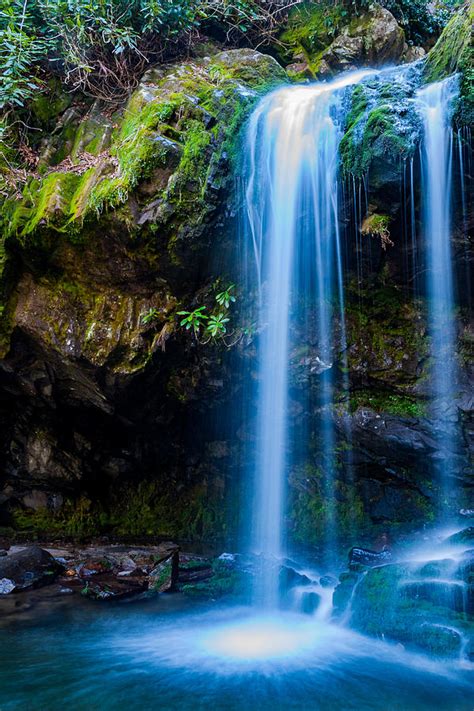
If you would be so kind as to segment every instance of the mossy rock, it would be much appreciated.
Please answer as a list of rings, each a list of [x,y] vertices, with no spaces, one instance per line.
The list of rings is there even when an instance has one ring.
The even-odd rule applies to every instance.
[[[364,573],[355,587],[352,602],[351,623],[355,629],[373,636],[396,640],[440,656],[458,656],[461,649],[463,636],[473,634],[473,627],[462,612],[458,612],[452,604],[449,596],[440,597],[408,595],[406,586],[416,583],[418,572],[417,563],[395,563],[374,568]]]
[[[315,77],[317,74],[323,53],[330,44],[338,32],[349,20],[348,11],[341,6],[336,6],[326,3],[317,4],[312,2],[304,2],[291,10],[287,25],[278,37],[279,43],[276,49],[281,59],[287,64],[296,64],[295,68],[288,69],[294,79],[306,79],[305,70],[300,69],[299,75],[297,65],[306,63],[309,71],[309,75]]]
[[[223,597],[230,597],[242,599],[249,599],[252,587],[252,582],[251,575],[220,559],[216,559],[212,565],[212,575],[207,580],[194,583],[188,583],[182,586],[181,590],[187,596],[201,599],[212,600],[219,599]]]
[[[347,69],[354,69],[363,66],[375,66],[398,61],[404,49],[404,33],[388,10],[375,3],[361,14],[350,12],[345,6],[331,4],[327,2],[317,3],[303,2],[291,11],[287,25],[279,37],[279,45],[276,49],[283,61],[289,64],[288,70],[294,79],[304,79],[309,75],[315,77],[326,77]]]
[[[234,186],[230,164],[239,159],[240,134],[255,103],[263,93],[288,80],[277,60],[252,50],[231,50],[190,62],[149,70],[123,109],[111,117],[101,113],[99,104],[90,105],[81,121],[78,104],[69,106],[58,122],[58,142],[44,147],[39,167],[27,181],[19,195],[2,196],[2,263],[9,245],[18,253],[32,276],[23,275],[19,291],[28,285],[29,295],[18,303],[17,293],[5,296],[4,351],[8,348],[9,334],[18,322],[37,335],[45,348],[58,350],[68,357],[83,355],[95,365],[109,365],[113,359],[116,371],[132,373],[143,368],[158,346],[139,319],[150,308],[162,309],[163,299],[176,307],[169,290],[160,288],[165,271],[167,279],[183,270],[192,283],[191,271],[198,268],[200,254],[207,248],[225,190],[229,201]],[[170,310],[166,307],[162,318],[153,325],[159,340],[159,325],[173,331],[169,323]]]
[[[467,3],[455,13],[443,31],[436,45],[429,53],[424,67],[423,76],[426,83],[439,81],[457,72],[461,74],[460,100],[457,107],[456,118],[459,125],[471,126],[474,118],[474,97],[473,82],[474,78],[472,44],[472,28],[474,20],[474,7],[471,3]]]
[[[51,229],[69,236],[76,234],[86,218],[126,203],[139,183],[151,177],[158,170],[170,172],[165,188],[157,186],[157,195],[176,203],[185,203],[189,222],[189,204],[197,205],[194,210],[202,210],[202,200],[213,170],[232,141],[258,95],[287,80],[285,72],[273,58],[251,50],[231,50],[191,63],[148,72],[116,121],[116,126],[112,132],[110,120],[96,111],[89,114],[78,126],[68,148],[70,158],[77,167],[72,171],[65,168],[59,172],[50,169],[44,178],[30,180],[23,191],[23,200],[6,202],[6,228],[9,233],[23,238],[41,228]],[[177,166],[172,163],[177,152],[182,155]],[[50,159],[58,163],[57,156]]]
[[[353,90],[351,100],[351,108],[347,116],[344,134],[340,144],[340,152],[342,167],[345,174],[360,178],[368,173],[372,190],[379,191],[397,183],[400,178],[401,164],[408,158],[414,154],[420,138],[421,123],[413,102],[414,93],[419,83],[420,67],[408,66],[402,71],[394,70],[393,76],[386,73],[367,79]]]

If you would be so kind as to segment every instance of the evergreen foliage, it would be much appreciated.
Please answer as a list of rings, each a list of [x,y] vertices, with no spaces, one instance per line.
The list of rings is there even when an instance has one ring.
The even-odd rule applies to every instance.
[[[269,39],[291,3],[262,0],[0,0],[0,65],[2,69],[0,85],[0,107],[23,105],[44,83],[45,78],[50,72],[59,75],[70,88],[104,100],[120,101],[128,96],[148,65],[188,53],[190,45],[203,29],[223,40],[255,44]]]

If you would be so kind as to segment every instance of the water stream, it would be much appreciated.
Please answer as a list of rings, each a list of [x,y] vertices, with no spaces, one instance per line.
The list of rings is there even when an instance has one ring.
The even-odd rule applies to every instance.
[[[327,564],[333,559],[337,540],[337,529],[334,507],[334,433],[331,412],[334,382],[335,315],[339,317],[339,346],[343,351],[345,342],[343,286],[338,197],[339,143],[342,137],[347,106],[347,90],[374,72],[366,70],[352,73],[329,83],[279,89],[264,99],[252,116],[247,136],[248,176],[246,199],[250,239],[252,244],[259,284],[260,305],[259,322],[260,337],[258,350],[259,388],[257,403],[257,450],[254,479],[256,488],[253,515],[253,551],[275,561],[284,553],[284,484],[294,449],[303,444],[290,441],[289,424],[291,417],[289,362],[298,346],[309,341],[316,344],[312,354],[306,354],[309,372],[320,375],[319,431],[321,442],[319,467],[321,472],[326,509],[324,552]],[[278,603],[278,565],[263,565],[256,592],[256,599],[264,608],[275,608]]]
[[[451,203],[453,190],[452,179],[453,145],[454,138],[451,122],[454,101],[459,92],[458,77],[453,76],[441,82],[433,83],[419,90],[417,96],[423,123],[422,166],[423,184],[423,225],[427,256],[428,326],[431,338],[430,356],[432,360],[432,399],[431,416],[440,454],[436,469],[442,492],[439,508],[440,516],[446,516],[446,503],[456,498],[456,488],[454,478],[458,431],[458,418],[455,404],[458,376],[456,345],[455,294],[453,272]]]

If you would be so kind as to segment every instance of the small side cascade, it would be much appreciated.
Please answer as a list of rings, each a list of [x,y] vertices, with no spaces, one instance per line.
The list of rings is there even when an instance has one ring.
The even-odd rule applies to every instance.
[[[458,77],[452,76],[443,81],[427,85],[417,92],[418,107],[423,121],[422,166],[423,192],[423,224],[427,269],[428,327],[431,339],[430,355],[432,359],[432,391],[431,414],[433,429],[441,455],[439,463],[436,467],[441,489],[440,515],[444,515],[444,510],[447,503],[456,499],[454,487],[455,462],[458,436],[458,416],[454,404],[458,379],[456,348],[455,289],[453,270],[451,211],[452,195],[452,169],[454,138],[451,123],[454,101],[459,94]]]

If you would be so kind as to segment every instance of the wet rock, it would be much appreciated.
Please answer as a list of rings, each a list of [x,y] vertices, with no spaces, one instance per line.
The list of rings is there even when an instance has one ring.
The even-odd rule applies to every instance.
[[[336,38],[329,48],[323,55],[319,70],[319,75],[333,74],[337,72],[356,68],[362,61],[364,50],[364,43],[362,37],[353,37],[343,34]]]
[[[279,575],[279,583],[280,593],[283,595],[287,594],[292,588],[299,586],[305,586],[310,585],[313,581],[307,576],[298,572],[293,568],[286,566],[282,566]]]
[[[319,594],[313,591],[311,591],[302,593],[301,602],[301,612],[305,614],[312,615],[318,608],[321,602],[321,598]]]
[[[339,582],[334,591],[333,596],[333,610],[335,617],[339,617],[347,611],[348,606],[353,594],[354,588],[359,579],[359,575],[354,572],[345,572],[340,575]]]
[[[148,589],[148,579],[145,575],[130,577],[124,579],[116,577],[110,574],[101,574],[92,580],[86,582],[84,587],[81,591],[82,595],[87,598],[104,601],[109,600],[116,600],[125,599],[140,594]]]
[[[333,576],[329,575],[326,575],[321,577],[319,582],[320,582],[321,587],[326,588],[335,587],[338,583],[337,579]]]
[[[64,568],[46,551],[37,546],[31,546],[0,559],[0,578],[5,578],[10,580],[15,584],[15,589],[20,590],[32,587],[36,587],[53,582],[56,577]]]
[[[463,643],[463,639],[458,630],[446,626],[427,623],[423,623],[414,631],[414,641],[416,645],[436,656],[447,656],[451,657],[458,656],[461,650]]]
[[[237,560],[237,556],[236,554],[228,553],[222,553],[218,558],[218,560],[228,564],[233,565]]]
[[[214,560],[211,565],[211,576],[206,569],[200,572],[206,577],[202,579],[180,583],[179,588],[185,595],[201,599],[216,600],[226,596],[244,602],[249,601],[255,574],[254,559],[250,561],[243,556],[230,554],[226,554]]]
[[[175,589],[178,582],[179,574],[179,552],[174,552],[158,564],[150,573],[150,587],[156,592],[171,592]]]
[[[186,561],[180,561],[179,568],[179,573],[178,580],[180,585],[194,583],[210,579],[213,575],[213,570],[211,562],[198,559],[192,560],[193,559]],[[222,560],[221,556],[218,560]]]
[[[14,582],[11,580],[7,578],[1,578],[0,581],[0,595],[6,595],[10,593],[14,590],[16,586]]]
[[[426,56],[426,52],[423,47],[417,46],[407,46],[403,53],[402,60],[403,62],[410,63],[421,59]]]
[[[437,579],[418,580],[419,571],[422,566],[414,563],[397,563],[372,568],[363,574],[354,587],[351,596],[351,625],[360,631],[375,636],[390,639],[425,650],[440,656],[452,656],[460,653],[460,639],[469,638],[474,632],[472,618],[466,609],[466,584],[453,578],[449,580]]]
[[[389,549],[385,549],[380,552],[356,547],[353,547],[349,554],[349,566],[360,565],[371,567],[384,564],[392,559],[392,553]]]
[[[471,544],[474,543],[474,525],[467,528],[452,535],[445,539],[445,543],[453,545]]]
[[[466,586],[464,582],[458,581],[429,580],[431,581],[413,581],[402,584],[400,588],[400,595],[413,600],[423,600],[437,606],[448,608],[458,612],[468,612],[465,608],[466,604]]]

